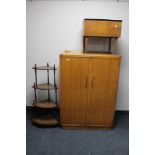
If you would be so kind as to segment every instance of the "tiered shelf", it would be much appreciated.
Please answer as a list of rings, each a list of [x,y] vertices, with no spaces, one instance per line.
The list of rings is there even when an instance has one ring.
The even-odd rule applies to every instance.
[[[32,69],[36,70],[35,71],[35,82],[33,86],[32,86],[34,89],[35,95],[35,99],[32,105],[34,106],[32,107],[43,109],[52,109],[50,110],[57,108],[59,108],[57,100],[57,88],[58,90],[55,80],[55,73],[56,69],[54,64],[54,67],[49,66],[48,62],[47,65],[48,66],[39,66],[41,67],[36,66],[36,63],[35,65]],[[32,121],[33,124],[37,125],[54,126],[59,124],[59,121],[55,118],[51,116],[48,115],[49,116],[45,116],[34,118]],[[37,70],[46,70],[47,72],[47,83],[43,83],[39,84],[37,82]],[[48,99],[42,100],[43,101],[38,101],[37,96],[36,90],[47,90],[48,92]],[[54,84],[51,84],[49,80],[49,70],[53,70],[54,74]],[[53,90],[55,91],[55,102],[50,99],[50,91]],[[47,111],[47,115],[48,114],[49,111]]]

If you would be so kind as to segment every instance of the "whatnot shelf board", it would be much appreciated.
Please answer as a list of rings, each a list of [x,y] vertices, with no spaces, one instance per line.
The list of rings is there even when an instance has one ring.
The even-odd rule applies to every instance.
[[[43,84],[38,84],[34,86],[32,86],[33,88],[43,90],[50,90],[55,89],[55,86],[51,84],[45,83]]]
[[[59,124],[58,120],[54,119],[56,118],[50,117],[39,117],[41,118],[36,118],[32,119],[32,123],[36,124],[37,125],[41,125],[54,126]]]
[[[54,70],[58,69],[50,66],[49,67],[47,66],[42,66],[36,67],[35,66],[31,69],[44,70],[53,70],[56,69]]]
[[[33,105],[35,107],[48,109],[55,108],[57,108],[57,106],[54,102],[50,100],[50,102],[47,98],[47,100],[45,100],[38,102],[34,102]]]

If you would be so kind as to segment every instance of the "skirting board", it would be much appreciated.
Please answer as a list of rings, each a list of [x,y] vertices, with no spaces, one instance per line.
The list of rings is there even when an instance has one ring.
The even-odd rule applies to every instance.
[[[129,114],[129,111],[127,110],[116,110],[116,114]],[[26,110],[31,110],[33,113],[34,109],[36,113],[36,108],[32,106],[26,106]],[[53,110],[54,110],[54,109],[53,108]]]
[[[31,119],[37,115],[39,115],[46,114],[48,110],[49,111],[53,113],[50,114],[54,115],[59,121],[59,111],[60,113],[59,109],[42,109],[31,106],[26,106],[27,116],[28,117]],[[80,130],[87,129],[85,130],[89,129],[100,130],[105,129],[103,130],[108,130],[112,129],[115,125],[116,121],[114,120],[114,124],[111,126],[105,126],[95,127],[97,126],[91,127],[92,126],[87,127],[71,126],[61,125],[62,128],[67,129],[82,129]],[[129,111],[117,110],[116,109],[115,117],[116,115],[115,119],[117,118],[117,115],[129,115]]]
[[[127,110],[116,110],[116,114],[129,114],[129,111]],[[32,106],[26,106],[26,110],[32,110],[32,112],[35,108]]]

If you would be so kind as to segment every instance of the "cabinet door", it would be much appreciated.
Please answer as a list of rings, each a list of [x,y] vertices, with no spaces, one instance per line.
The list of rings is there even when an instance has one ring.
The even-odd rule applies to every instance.
[[[88,102],[88,89],[89,83],[88,85],[89,80],[89,76],[90,60],[89,58],[66,57],[61,57],[60,68],[60,78],[61,78],[60,82],[61,82],[60,86],[61,95],[60,93],[61,99],[60,117],[62,126],[77,126],[86,124],[86,109]]]
[[[121,28],[122,22],[118,21],[113,21],[97,20],[84,20],[84,35],[87,36],[98,36],[113,37],[120,37],[121,33]]]
[[[102,125],[107,126],[111,126],[113,123],[114,114],[115,110],[115,105],[117,89],[117,86],[119,74],[119,65],[120,59],[118,58],[119,59],[113,58],[115,59],[109,58],[92,58],[91,61],[91,72],[90,87],[89,100],[88,111],[87,120],[88,126],[100,126]]]

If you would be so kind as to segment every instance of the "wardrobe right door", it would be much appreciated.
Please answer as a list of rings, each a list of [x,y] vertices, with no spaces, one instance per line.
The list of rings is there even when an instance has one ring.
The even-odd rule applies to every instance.
[[[108,56],[109,57],[103,57],[91,58],[90,79],[89,99],[87,111],[87,126],[100,126],[109,127],[113,125],[114,116],[115,112],[115,108],[117,91],[118,82],[120,65],[120,56],[113,56],[112,54],[112,57]]]

